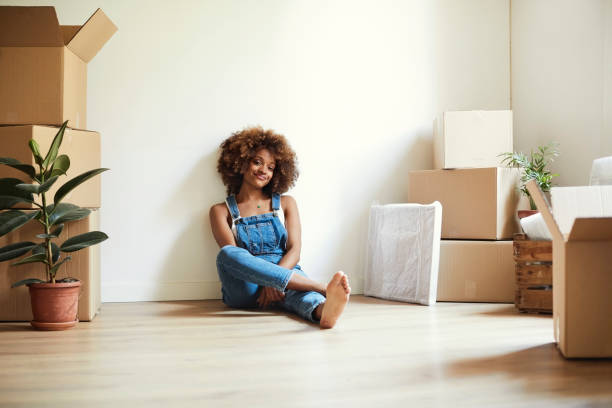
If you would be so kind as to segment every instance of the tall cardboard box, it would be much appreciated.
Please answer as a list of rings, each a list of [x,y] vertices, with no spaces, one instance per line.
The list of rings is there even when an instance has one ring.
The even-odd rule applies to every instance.
[[[118,29],[99,8],[83,26],[59,26],[54,7],[29,7],[1,6],[0,14],[0,124],[35,124],[60,125],[67,119],[71,128],[87,128],[86,117],[87,64]]]
[[[454,111],[444,112],[441,126],[437,122],[434,131],[434,168],[439,169],[447,168],[494,167],[500,163],[499,154],[513,151],[513,141],[512,110],[500,110],[498,111]]]
[[[515,292],[515,272],[513,256],[513,241],[442,240],[440,244],[440,264],[438,276],[437,301],[466,302],[496,302],[513,303]]]
[[[61,266],[57,276],[60,279],[66,277],[73,277],[79,279],[81,283],[78,312],[78,318],[82,321],[91,321],[99,311],[101,304],[100,275],[100,245],[96,245],[68,254],[73,258]],[[29,293],[27,286],[11,288],[11,284],[27,278],[33,278],[46,279],[44,269],[40,263],[10,266],[13,261],[0,262],[0,321],[31,321],[32,317]],[[85,219],[66,223],[58,244],[72,236],[99,229],[99,211],[93,209],[91,214]],[[0,238],[0,247],[19,242],[26,241],[37,242],[35,235],[43,232],[40,224],[36,221],[32,221],[24,226]]]
[[[408,202],[424,204],[439,201],[443,206],[442,239],[465,239],[496,240],[511,239],[514,233],[520,231],[520,225],[516,213],[518,209],[528,209],[528,202],[521,198],[518,188],[520,177],[520,170],[515,168],[493,167],[492,168],[412,171],[408,175]]]
[[[58,154],[65,154],[69,156],[71,163],[66,176],[61,176],[46,194],[51,200],[56,191],[67,181],[86,171],[100,167],[101,157],[100,134],[96,132],[66,129],[64,134],[63,141]],[[0,143],[1,147],[0,156],[14,158],[23,163],[31,165],[38,169],[28,145],[30,139],[35,139],[40,146],[41,154],[46,154],[59,128],[55,127],[27,125],[29,126],[0,126]],[[92,208],[99,208],[101,201],[101,177],[97,176],[82,184],[67,195],[64,201],[83,207]],[[0,165],[0,178],[16,178],[30,182],[25,174],[20,171],[5,165]],[[21,208],[33,208],[32,204],[20,203],[15,206]],[[35,194],[35,199],[39,200]]]
[[[544,196],[534,181],[530,181],[527,186],[553,237],[553,317],[554,337],[563,356],[570,358],[612,357],[612,216],[603,216],[579,218],[581,207],[575,207],[574,213],[553,214]],[[581,188],[564,187],[565,200],[571,199],[573,190],[574,201],[579,202],[586,198]],[[550,192],[555,198],[555,189]]]

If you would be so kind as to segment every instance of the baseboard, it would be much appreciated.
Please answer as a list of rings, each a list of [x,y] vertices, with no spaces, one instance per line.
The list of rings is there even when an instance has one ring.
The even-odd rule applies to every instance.
[[[195,300],[217,299],[221,299],[221,285],[220,281],[198,281],[196,282],[118,282],[114,283],[108,282],[102,282],[101,286],[102,298],[102,302],[128,302],[151,301]],[[362,281],[357,281],[352,287],[352,295],[363,294],[363,285]]]
[[[198,281],[196,282],[102,282],[101,286],[102,298],[102,302],[127,302],[150,301],[189,300],[221,299],[221,283],[218,281]]]

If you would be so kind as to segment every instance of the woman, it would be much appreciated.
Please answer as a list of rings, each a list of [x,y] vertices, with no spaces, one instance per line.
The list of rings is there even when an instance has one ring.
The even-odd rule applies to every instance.
[[[227,189],[228,196],[225,202],[214,205],[209,211],[213,236],[221,249],[217,257],[217,269],[222,285],[223,300],[226,305],[237,308],[264,307],[277,304],[309,321],[318,322],[322,328],[332,328],[342,313],[350,295],[350,288],[347,276],[341,271],[337,272],[326,286],[309,279],[297,264],[300,258],[301,244],[301,226],[296,202],[293,197],[282,194],[294,185],[298,175],[296,156],[283,136],[259,127],[251,127],[235,133],[223,142],[217,168]]]

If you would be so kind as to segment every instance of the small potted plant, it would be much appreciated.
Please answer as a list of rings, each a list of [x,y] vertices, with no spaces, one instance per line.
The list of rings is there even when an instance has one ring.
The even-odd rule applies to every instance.
[[[544,146],[539,146],[535,152],[532,150],[529,156],[521,152],[506,152],[498,155],[502,157],[501,163],[506,166],[520,168],[523,170],[521,178],[521,184],[519,188],[522,193],[529,198],[530,206],[530,210],[519,210],[518,215],[521,218],[531,215],[537,212],[537,208],[526,187],[526,183],[530,180],[534,179],[543,192],[548,193],[552,185],[552,179],[559,175],[551,173],[548,167],[559,154],[557,143],[552,142]]]
[[[46,272],[46,280],[27,278],[13,284],[12,287],[28,285],[31,299],[33,316],[32,327],[45,330],[63,330],[74,326],[78,320],[78,299],[81,282],[74,278],[55,279],[59,268],[72,258],[68,254],[99,243],[107,239],[107,235],[99,231],[93,231],[70,237],[59,245],[54,242],[60,237],[65,223],[82,219],[90,215],[90,210],[63,202],[66,195],[82,183],[109,169],[101,168],[88,171],[69,180],[55,192],[52,203],[45,195],[60,177],[65,175],[70,165],[70,158],[66,155],[57,156],[67,124],[65,121],[52,141],[48,153],[43,157],[35,140],[29,140],[29,146],[38,169],[31,165],[22,163],[15,159],[0,157],[0,164],[7,165],[24,173],[31,180],[31,184],[15,178],[0,178],[0,237],[23,226],[33,219],[40,223],[42,231],[29,241],[14,243],[0,248],[0,262],[12,260],[29,254],[11,265],[18,265],[40,263]],[[11,208],[20,203],[32,204],[36,209],[27,212]],[[34,200],[34,194],[41,198],[38,202]]]

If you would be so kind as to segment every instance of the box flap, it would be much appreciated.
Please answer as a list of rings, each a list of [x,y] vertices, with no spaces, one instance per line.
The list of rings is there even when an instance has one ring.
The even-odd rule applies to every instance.
[[[576,218],[570,233],[568,237],[568,241],[603,241],[612,240],[612,217],[594,217],[590,218]]]
[[[64,44],[67,45],[72,39],[82,26],[78,25],[64,25],[60,26],[62,32]]]
[[[94,57],[117,30],[117,28],[101,9],[98,9],[81,28],[67,45],[70,50],[85,62],[89,62]]]
[[[62,36],[54,7],[32,7],[2,6],[0,9],[0,46],[17,47],[43,47],[64,46]]]
[[[563,235],[553,216],[549,205],[544,195],[534,180],[530,180],[530,181],[526,183],[527,188],[531,196],[542,216],[554,240],[564,240]]]

